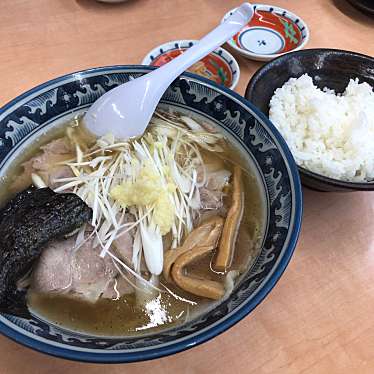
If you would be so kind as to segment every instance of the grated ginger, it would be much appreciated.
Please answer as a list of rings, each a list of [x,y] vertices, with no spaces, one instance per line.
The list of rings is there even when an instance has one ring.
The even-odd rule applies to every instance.
[[[172,193],[176,190],[176,186],[169,182],[165,187],[162,183],[159,175],[149,164],[145,164],[141,169],[135,181],[136,182],[127,181],[120,185],[118,185],[112,189],[111,196],[114,200],[118,201],[123,208],[134,206],[142,207],[153,206],[153,213],[152,220],[154,224],[158,226],[162,235],[167,234],[171,229],[174,221],[175,209],[169,196]]]

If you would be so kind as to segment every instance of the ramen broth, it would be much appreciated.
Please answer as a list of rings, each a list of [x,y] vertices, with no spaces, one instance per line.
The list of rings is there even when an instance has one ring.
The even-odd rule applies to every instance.
[[[28,295],[28,304],[32,312],[40,317],[65,328],[84,333],[96,335],[121,336],[153,332],[187,322],[217,305],[220,301],[200,297],[183,290],[171,282],[167,282],[161,273],[160,280],[160,288],[165,287],[144,302],[139,302],[135,293],[128,294],[114,299],[106,299],[100,298],[94,304],[69,295],[59,294],[44,294],[29,290]],[[232,160],[240,164],[244,170],[243,181],[245,208],[240,225],[233,258],[230,270],[239,270],[241,275],[247,271],[253,263],[259,251],[264,230],[264,198],[259,183],[253,171],[248,168],[248,164],[241,153],[226,138],[226,144],[223,151],[219,155],[226,169],[232,172],[233,168]],[[22,173],[21,163],[40,153],[40,145],[61,136],[62,132],[54,130],[55,132],[45,136],[18,159],[14,163],[11,168],[12,172],[7,175],[2,190],[11,191],[12,195],[16,192],[12,186]],[[214,270],[212,263],[214,256],[208,255],[187,266],[186,270],[188,274],[211,280],[216,280],[224,282],[225,274]],[[206,150],[200,149],[204,162],[208,162],[218,156]],[[230,204],[230,198],[226,196],[225,203]],[[23,184],[30,185],[32,180],[27,180]],[[1,196],[1,200],[5,201],[5,196]],[[235,283],[239,281],[240,275]]]

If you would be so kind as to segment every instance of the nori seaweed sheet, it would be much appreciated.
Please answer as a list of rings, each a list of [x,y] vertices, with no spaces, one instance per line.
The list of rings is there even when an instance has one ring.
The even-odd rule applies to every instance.
[[[0,312],[26,317],[30,316],[26,301],[26,290],[17,290],[17,283],[32,267],[50,240],[60,238],[81,227],[85,222],[89,221],[92,215],[92,210],[77,195],[70,193],[56,193],[48,188],[35,189],[31,187],[16,195],[0,212]]]

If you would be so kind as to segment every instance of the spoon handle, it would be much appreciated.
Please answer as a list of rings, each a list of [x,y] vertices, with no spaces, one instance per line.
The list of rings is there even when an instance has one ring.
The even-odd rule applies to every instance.
[[[197,43],[179,56],[151,73],[153,75],[153,79],[157,77],[159,81],[159,89],[165,90],[175,79],[191,66],[227,41],[243,28],[251,19],[254,12],[252,6],[248,3],[244,3],[234,11],[227,19],[205,36]]]

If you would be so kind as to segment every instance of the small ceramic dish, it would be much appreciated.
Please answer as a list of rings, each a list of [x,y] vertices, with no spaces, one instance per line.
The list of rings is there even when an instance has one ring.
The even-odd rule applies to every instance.
[[[306,24],[301,18],[285,9],[274,6],[262,4],[253,4],[254,15],[249,24],[227,42],[228,45],[243,56],[254,60],[267,61],[275,58],[285,53],[302,49],[308,41],[310,33]],[[224,16],[223,21],[236,9],[233,9]]]
[[[269,103],[276,89],[279,88],[292,77],[297,78],[304,74],[311,76],[315,85],[321,89],[328,87],[338,93],[343,92],[350,79],[358,78],[360,82],[366,82],[374,88],[374,58],[353,52],[330,49],[306,49],[306,50],[294,52],[280,57],[266,64],[255,73],[249,82],[246,90],[245,97],[267,116],[269,113]],[[302,167],[298,166],[299,171],[303,185],[316,190],[328,192],[333,191],[349,192],[350,191],[365,191],[374,190],[374,181],[370,182],[349,182],[330,178],[310,171]]]
[[[222,48],[219,48],[192,66],[188,71],[199,75],[209,79],[228,88],[233,89],[235,88],[239,80],[240,74],[240,69],[238,64],[234,57],[229,52]],[[196,40],[178,40],[165,43],[155,48],[146,55],[142,62],[143,65],[157,66],[161,66],[183,53],[186,49],[191,47],[198,42]]]

